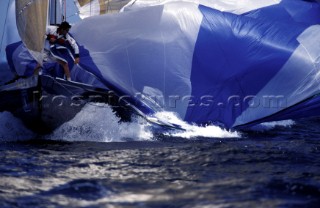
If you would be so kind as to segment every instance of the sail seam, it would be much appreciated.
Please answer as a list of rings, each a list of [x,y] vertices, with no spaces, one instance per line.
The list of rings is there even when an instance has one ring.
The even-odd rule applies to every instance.
[[[132,76],[132,71],[130,63],[129,54],[127,46],[126,48],[126,52],[128,63],[129,68],[130,72],[130,79],[132,88],[134,88]]]
[[[314,63],[315,59],[314,61],[308,50],[307,51],[307,47],[302,43],[300,43],[300,45],[306,52],[306,53],[310,59],[315,68],[316,68],[316,64]]]
[[[34,1],[35,0],[31,0],[21,9],[20,10],[18,14],[21,15],[22,12],[31,5]]]

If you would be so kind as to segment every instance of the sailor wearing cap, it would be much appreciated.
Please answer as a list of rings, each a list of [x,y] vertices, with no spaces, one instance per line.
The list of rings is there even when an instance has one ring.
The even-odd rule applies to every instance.
[[[49,42],[50,46],[49,49],[45,48],[44,61],[47,62],[58,62],[62,66],[64,71],[65,77],[68,81],[71,81],[70,72],[68,63],[67,56],[71,57],[74,61],[75,64],[78,64],[80,60],[79,55],[79,48],[74,38],[69,34],[69,30],[71,26],[68,22],[66,21],[57,26],[51,26],[47,27],[46,34],[46,38]],[[39,73],[40,65],[38,65],[35,70],[35,74]],[[69,49],[71,45],[72,50],[73,48],[74,56]]]

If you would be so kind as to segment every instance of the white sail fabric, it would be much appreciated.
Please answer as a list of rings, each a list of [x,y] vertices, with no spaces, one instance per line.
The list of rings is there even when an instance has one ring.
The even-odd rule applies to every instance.
[[[215,9],[236,14],[242,14],[249,11],[256,9],[273,5],[277,4],[282,1],[280,0],[254,0],[256,1],[248,0],[240,0],[242,1],[236,0],[131,0],[125,7],[124,5],[123,11],[131,10],[139,8],[144,7],[159,5],[160,5],[172,2],[187,2],[199,4]]]
[[[18,31],[22,41],[28,49],[31,54],[35,59],[38,63],[42,64],[43,60],[43,53],[42,53],[44,46],[46,26],[47,26],[48,1],[48,0],[20,0],[16,2],[16,22]]]
[[[175,100],[176,96],[180,98],[191,94],[190,76],[192,65],[192,59],[194,48],[202,18],[202,16],[198,9],[198,5],[183,2],[181,3],[176,3],[165,6],[160,5],[133,12],[125,12],[113,15],[103,16],[97,16],[85,19],[81,22],[72,27],[71,32],[80,45],[85,45],[90,52],[94,63],[97,65],[103,76],[108,78],[108,82],[116,86],[124,91],[134,95],[139,92],[146,94],[151,97],[156,97],[158,104],[166,106],[165,110],[170,110],[174,109],[183,118],[185,114],[187,106],[187,100]],[[85,31],[92,31],[92,35],[88,36]],[[191,12],[193,18],[189,18]]]
[[[81,19],[86,18],[91,16],[100,15],[108,13],[113,13],[117,12],[125,5],[130,1],[128,0],[76,0],[75,2],[79,10],[79,15]]]

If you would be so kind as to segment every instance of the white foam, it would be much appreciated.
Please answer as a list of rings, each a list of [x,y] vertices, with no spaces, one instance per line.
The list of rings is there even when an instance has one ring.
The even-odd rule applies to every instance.
[[[281,120],[283,121],[278,121],[268,122],[262,123],[255,126],[251,127],[251,130],[256,131],[265,131],[273,129],[277,127],[282,127],[291,128],[294,124],[295,126],[295,121],[291,120]]]
[[[1,112],[0,115],[0,141],[15,141],[28,140],[32,139],[36,137],[36,134],[29,130],[25,127],[21,120],[13,116],[11,113],[7,112]]]
[[[106,104],[102,104],[96,105],[92,103],[88,103],[71,121],[67,122],[54,131],[52,134],[47,136],[46,139],[69,141],[84,141],[107,142],[121,142],[130,140],[131,141],[146,141],[155,140],[152,125],[141,117],[136,118],[134,121],[125,123],[119,122],[119,119],[112,110],[112,108]],[[186,123],[177,117],[174,113],[168,112],[156,113],[156,117],[164,121],[167,121],[181,126],[184,130],[172,130],[164,134],[168,136],[187,138],[189,139],[199,137],[215,138],[230,137],[240,137],[240,133],[228,131],[216,126],[211,125],[211,126],[200,127],[195,125],[191,125]]]
[[[147,122],[141,119],[137,119],[133,122],[127,123],[119,123],[119,119],[112,110],[112,108],[106,104],[101,104],[97,105],[93,103],[89,103],[71,120],[67,122],[54,131],[51,135],[47,136],[46,139],[60,140],[69,141],[85,141],[108,142],[117,142],[131,140],[151,140],[153,136],[151,132],[148,130],[148,126]]]
[[[202,126],[192,125],[185,122],[178,118],[177,115],[172,112],[160,112],[162,113],[157,113],[156,116],[157,117],[163,120],[176,124],[180,126],[184,129],[184,131],[178,130],[172,131],[164,134],[168,136],[187,138],[185,139],[190,139],[199,137],[214,138],[232,138],[241,137],[240,133],[239,133],[235,131],[229,131],[220,127],[212,125]]]

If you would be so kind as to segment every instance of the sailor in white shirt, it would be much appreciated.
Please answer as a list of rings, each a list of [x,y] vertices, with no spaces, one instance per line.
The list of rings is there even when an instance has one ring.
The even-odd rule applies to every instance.
[[[71,26],[68,22],[62,22],[58,27],[56,26],[51,26],[47,27],[46,34],[46,39],[49,41],[50,47],[45,49],[44,60],[46,62],[51,62],[55,61],[59,63],[63,68],[65,76],[68,81],[71,81],[70,72],[68,64],[68,62],[63,54],[67,51],[69,52],[69,56],[73,59],[75,64],[78,64],[80,60],[79,55],[79,48],[75,40],[71,37],[69,33],[68,33]],[[35,74],[38,74],[39,70],[41,66],[38,64],[35,70]],[[68,48],[68,45],[70,45],[74,51],[74,55],[72,54]]]

